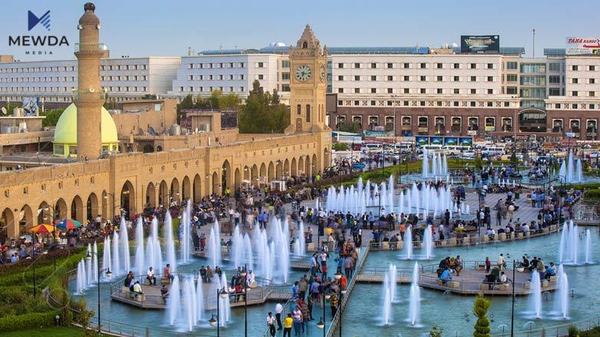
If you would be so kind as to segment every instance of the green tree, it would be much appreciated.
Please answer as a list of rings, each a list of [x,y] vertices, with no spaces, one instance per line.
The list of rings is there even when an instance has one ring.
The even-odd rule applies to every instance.
[[[490,301],[486,299],[481,295],[480,295],[475,298],[473,309],[473,313],[477,318],[476,324],[475,322],[473,337],[490,337],[490,322],[487,316],[487,313],[490,306]]]
[[[443,331],[443,329],[436,325],[433,325],[429,333],[429,336],[432,337],[442,337]]]
[[[47,110],[43,113],[41,113],[42,116],[46,116],[46,118],[42,121],[42,125],[43,127],[56,126],[57,123],[64,110],[62,109],[54,109],[50,110]]]
[[[360,124],[356,122],[352,122],[347,120],[342,123],[340,123],[337,127],[338,130],[344,132],[358,133],[360,130]]]
[[[275,92],[272,94],[265,92],[258,81],[254,81],[252,90],[250,92],[245,104],[241,109],[238,115],[238,125],[241,133],[282,133],[289,124],[289,112],[286,105],[279,103],[279,95]]]

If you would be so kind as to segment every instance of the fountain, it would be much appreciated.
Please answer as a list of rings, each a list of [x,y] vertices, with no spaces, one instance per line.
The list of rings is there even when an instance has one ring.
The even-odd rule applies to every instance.
[[[183,282],[182,297],[183,301],[181,309],[181,317],[183,320],[184,326],[188,331],[192,331],[194,326],[196,325],[197,317],[196,291],[193,280],[192,278],[185,278]]]
[[[85,288],[89,287],[94,284],[92,283],[95,281],[91,278],[93,277],[92,270],[92,251],[91,244],[88,243],[87,249],[86,258],[84,258],[85,263],[86,277]]]
[[[164,236],[166,248],[166,255],[167,263],[170,264],[170,270],[173,274],[176,270],[176,264],[175,245],[173,235],[172,218],[170,212],[171,211],[167,211],[165,216],[164,227]]]
[[[431,178],[435,177],[436,179],[443,178],[447,178],[448,173],[448,169],[447,156],[442,154],[438,152],[433,152],[430,154],[428,150],[423,150],[423,157],[421,174],[422,178]]]
[[[97,244],[98,243],[94,242],[92,250],[92,266],[93,282],[97,284],[99,280],[98,267],[98,253]]]
[[[103,247],[104,247],[103,251],[102,268],[105,272],[110,271],[112,272],[112,268],[111,247],[111,241],[109,236],[105,236],[104,242]]]
[[[299,224],[298,237],[296,241],[297,243],[298,241],[298,250],[294,253],[298,256],[302,256],[306,255],[306,248],[305,233],[305,229],[303,221],[300,221]]]
[[[569,284],[567,275],[564,269],[562,263],[558,269],[557,274],[557,290],[555,294],[555,310],[558,315],[560,319],[569,319]]]
[[[212,226],[210,230],[208,244],[208,254],[207,256],[213,268],[217,266],[221,265],[221,247],[220,230],[219,225],[217,221],[215,221]]]
[[[418,326],[420,313],[420,288],[418,283],[419,281],[419,265],[415,262],[410,290],[409,301],[409,310],[408,321],[412,327]]]
[[[182,227],[180,230],[181,235],[180,240],[180,258],[181,262],[185,264],[191,262],[191,245],[192,241],[191,232],[191,219],[192,209],[191,200],[188,200],[186,206],[183,211],[180,226]]]
[[[151,232],[146,243],[145,257],[146,259],[146,266],[148,267],[152,266],[156,274],[161,273],[163,264],[162,257],[162,251],[158,235],[158,218],[154,217],[151,223]]]
[[[112,271],[115,276],[121,275],[120,259],[119,244],[119,235],[117,231],[113,231],[112,248],[112,266],[113,270]]]
[[[121,242],[120,243],[120,248],[121,260],[123,264],[123,269],[124,273],[128,273],[131,270],[130,253],[129,247],[128,230],[124,216],[121,218],[119,229]]]
[[[423,247],[421,247],[425,250],[425,254],[424,258],[428,260],[432,259],[433,255],[433,235],[432,226],[428,225],[424,232]]]
[[[392,324],[392,303],[391,286],[391,282],[389,272],[384,275],[383,291],[383,295],[382,314],[383,325],[388,326]]]
[[[559,260],[561,264],[578,265],[580,264],[579,242],[580,240],[578,226],[577,227],[571,219],[563,225],[559,247]],[[585,255],[586,259],[591,259],[591,235],[588,235],[586,230]]]
[[[135,264],[138,275],[143,275],[146,271],[146,265],[144,247],[144,234],[143,223],[143,219],[141,216],[137,218],[136,227],[135,237],[136,243],[136,250],[134,260],[135,258]]]
[[[539,273],[537,271],[533,271],[531,275],[530,289],[529,306],[529,312],[532,313],[534,318],[538,319],[542,319],[542,296],[541,281]]]
[[[412,231],[412,225],[409,225],[406,230],[405,234],[404,235],[404,246],[403,248],[405,257],[410,260],[413,256],[413,252]]]
[[[76,294],[82,295],[87,287],[87,283],[85,266],[84,259],[83,259],[81,260],[80,260],[77,266],[76,283]]]
[[[268,281],[272,281],[273,275],[273,261],[272,256],[275,254],[271,254],[271,248],[268,242],[266,231],[265,229],[260,229],[259,226],[255,226],[253,237],[255,250],[257,255],[257,261],[261,261],[256,265],[257,275],[259,275]]]
[[[229,295],[226,296],[219,296],[218,298],[219,302],[220,300],[219,307],[220,326],[225,327],[230,320],[231,314],[230,298]],[[221,278],[220,289],[225,291],[228,295],[229,291],[228,284],[226,274],[227,273],[223,272]]]
[[[390,298],[391,302],[395,303],[397,301],[396,297],[397,277],[397,268],[395,264],[389,264],[388,272],[389,276],[389,280]]]
[[[176,325],[177,320],[180,315],[180,311],[181,307],[180,302],[181,298],[180,297],[180,284],[179,277],[175,274],[169,291],[169,295],[167,299],[167,305],[166,309],[168,319],[168,323],[172,326]]]
[[[561,180],[565,183],[576,183],[583,182],[584,178],[583,177],[583,171],[581,159],[579,157],[575,162],[572,151],[569,151],[567,159],[563,160],[560,167],[559,172],[559,176]]]
[[[198,276],[196,287],[196,320],[199,322],[204,320],[204,311],[205,307],[204,300],[205,300],[203,292],[203,285],[202,278]]]

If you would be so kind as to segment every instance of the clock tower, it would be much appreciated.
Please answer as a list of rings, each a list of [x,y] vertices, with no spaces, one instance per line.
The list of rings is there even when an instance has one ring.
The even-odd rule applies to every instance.
[[[302,34],[295,47],[290,47],[289,51],[290,69],[290,126],[286,129],[286,133],[317,132],[327,130],[328,128],[325,123],[326,113],[325,114],[326,102],[327,72],[327,51],[326,47],[321,47],[320,41],[316,37],[310,26],[307,25]]]

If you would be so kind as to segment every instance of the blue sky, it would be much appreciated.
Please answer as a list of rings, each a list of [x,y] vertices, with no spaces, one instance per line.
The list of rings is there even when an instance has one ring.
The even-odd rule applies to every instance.
[[[502,47],[525,47],[530,57],[532,44],[531,29],[536,28],[536,55],[541,56],[543,47],[565,47],[565,36],[600,36],[597,23],[600,11],[600,0],[414,0],[294,0],[96,0],[96,11],[102,22],[101,40],[111,48],[111,56],[186,55],[188,46],[198,51],[206,49],[259,48],[276,41],[291,43],[297,39],[306,23],[310,23],[322,42],[330,46],[428,46],[437,47],[445,43],[459,43],[460,34],[500,34]],[[85,1],[63,0],[3,0],[0,18],[0,54],[13,54],[20,60],[43,59],[73,59],[72,47],[53,48],[53,55],[26,56],[23,48],[8,47],[8,35],[27,35],[27,10],[42,15],[47,9],[51,10],[52,35],[67,36],[71,44],[77,42],[77,20],[82,13]],[[39,27],[35,27],[29,34],[49,34]]]

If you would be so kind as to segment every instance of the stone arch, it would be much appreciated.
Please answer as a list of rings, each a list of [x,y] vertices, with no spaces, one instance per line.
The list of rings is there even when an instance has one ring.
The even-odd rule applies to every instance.
[[[233,174],[231,166],[228,160],[225,160],[222,165],[221,170],[221,188],[222,192],[226,191],[227,189],[231,189],[232,185],[232,176]]]
[[[283,176],[286,177],[286,178],[290,176],[290,163],[288,159],[287,158],[284,160],[283,169]]]
[[[193,185],[193,201],[196,202],[196,203],[200,201],[202,196],[201,185],[201,178],[199,174],[196,174],[194,178]]]
[[[248,180],[248,182],[251,178],[250,179],[251,172],[250,168],[248,166],[244,166],[243,171],[243,180]]]
[[[120,195],[120,199],[121,215],[125,216],[125,218],[130,219],[132,214],[135,212],[135,190],[133,185],[128,179],[123,185],[121,189]],[[124,215],[123,211],[125,212]]]
[[[301,156],[298,161],[298,171],[299,175],[302,175],[306,173],[305,168],[305,166],[304,157]]]
[[[220,181],[219,176],[217,172],[213,172],[212,177],[212,193],[216,194],[220,194]]]
[[[146,192],[146,197],[145,204],[149,207],[156,207],[156,188],[153,182],[151,182],[147,185]]]
[[[159,185],[159,194],[158,196],[159,204],[164,206],[167,207],[168,205],[169,190],[166,181],[162,180]]]
[[[262,177],[266,178],[267,176],[267,172],[265,163],[262,163],[260,167],[259,175],[259,179],[264,178]]]
[[[258,186],[259,175],[258,174],[258,168],[256,164],[254,164],[251,169],[250,176],[251,184],[255,186]]]
[[[281,179],[283,175],[283,164],[281,160],[277,160],[275,166],[275,175],[276,179]]]
[[[71,207],[70,218],[76,220],[80,222],[83,222],[84,218],[84,212],[83,203],[81,197],[77,194],[73,199],[71,203]]]
[[[100,214],[98,208],[98,199],[95,193],[91,193],[88,197],[86,203],[86,219],[93,223],[94,219],[94,218]]]
[[[51,224],[52,222],[52,218],[51,209],[47,202],[44,201],[39,205],[37,213],[38,214],[37,219],[37,224]]]
[[[33,214],[32,210],[30,206],[26,204],[21,209],[19,215],[19,232],[18,234],[19,236],[26,233],[34,224],[33,223]]]
[[[191,198],[191,185],[190,180],[188,176],[185,176],[182,183],[182,200],[187,200]]]
[[[0,217],[0,241],[5,242],[7,238],[16,238],[16,233],[14,215],[10,208],[5,208],[2,213]]]
[[[268,171],[267,181],[269,182],[273,180],[274,179],[275,171],[273,162],[269,162]]]
[[[239,168],[237,168],[235,169],[234,178],[234,184],[235,190],[238,190],[240,188],[241,184],[241,173]]]
[[[290,174],[292,177],[296,177],[297,175],[297,163],[296,158],[293,158],[291,162]]]
[[[312,175],[316,175],[318,174],[320,170],[318,166],[318,162],[316,154],[313,154],[312,159]]]
[[[311,165],[311,163],[310,156],[307,155],[305,159],[305,163],[304,172],[307,177],[308,177],[312,176]]]
[[[182,200],[179,198],[181,197],[180,192],[179,182],[177,178],[173,178],[170,188],[170,195],[169,193],[170,198],[169,201],[173,200],[178,202],[178,201]]]
[[[55,219],[65,219],[67,216],[67,205],[64,199],[60,198],[56,201],[55,207],[54,205],[54,210],[53,215],[54,213],[54,219],[50,219],[53,221]]]

